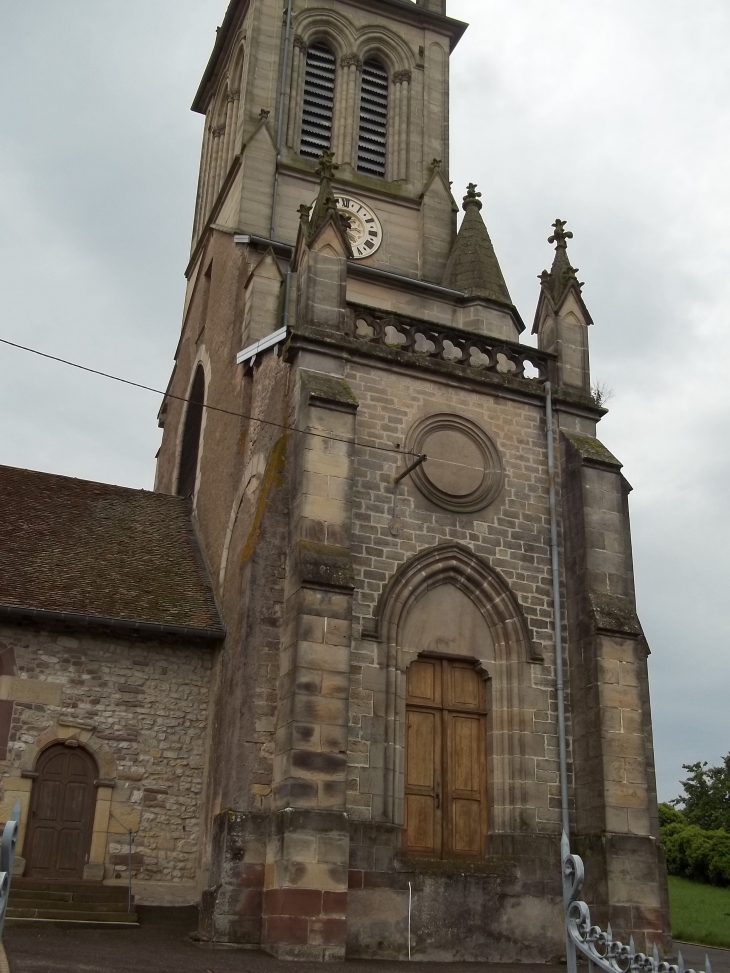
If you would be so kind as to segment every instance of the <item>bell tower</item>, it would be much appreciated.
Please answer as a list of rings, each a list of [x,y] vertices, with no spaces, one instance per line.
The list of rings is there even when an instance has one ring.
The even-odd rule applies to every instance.
[[[302,201],[313,202],[317,189],[315,167],[323,150],[331,150],[339,167],[336,189],[342,204],[353,212],[354,260],[364,260],[363,265],[440,283],[455,231],[455,209],[448,185],[449,57],[466,26],[445,16],[445,0],[391,0],[363,5],[342,3],[328,11],[323,7],[284,3],[273,0],[252,0],[247,4],[231,3],[219,33],[215,48],[192,107],[206,117],[193,236],[194,259],[210,225],[294,245],[297,231],[297,209]],[[359,216],[376,220],[364,225]],[[377,237],[364,231],[377,227]]]
[[[466,188],[461,225],[449,181],[449,60],[467,25],[448,17],[443,0],[231,0],[193,105],[205,122],[182,331],[170,385],[158,417],[163,431],[155,489],[186,497],[227,631],[217,655],[199,861],[203,937],[214,941],[256,945],[287,958],[400,957],[541,962],[563,950],[559,859],[562,799],[601,867],[596,901],[617,928],[631,915],[635,938],[662,936],[667,924],[662,870],[655,844],[656,820],[645,646],[634,610],[628,517],[602,507],[627,496],[618,462],[594,439],[602,411],[590,395],[587,310],[567,254],[565,225],[555,222],[556,261],[544,276],[535,324],[539,348],[519,343],[524,327],[499,266],[476,185]],[[569,643],[565,661],[576,684],[590,686],[590,728],[612,735],[600,760],[583,752],[593,744],[582,697],[575,709],[576,757],[590,777],[590,792],[559,789],[546,410],[546,382],[553,386],[561,518],[576,524],[611,523],[610,547],[594,529],[582,529],[564,545]],[[641,857],[642,889],[616,877]],[[620,636],[600,624],[613,612],[625,621]],[[626,771],[634,775],[625,787],[597,778]],[[621,671],[628,688],[602,686]],[[597,653],[590,681],[581,660]],[[587,610],[599,598],[601,618]]]

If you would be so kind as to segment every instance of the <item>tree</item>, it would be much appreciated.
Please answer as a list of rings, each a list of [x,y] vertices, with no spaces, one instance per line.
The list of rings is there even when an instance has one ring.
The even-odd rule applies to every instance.
[[[689,773],[688,779],[681,781],[685,793],[670,803],[681,808],[687,823],[711,831],[723,829],[730,834],[730,752],[723,760],[722,765],[717,767],[709,767],[706,761],[682,766]]]

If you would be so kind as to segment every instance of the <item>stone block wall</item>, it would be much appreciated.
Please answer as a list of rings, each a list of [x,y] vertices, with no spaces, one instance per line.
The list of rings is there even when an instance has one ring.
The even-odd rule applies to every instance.
[[[393,479],[408,463],[395,454],[357,447],[353,499],[353,560],[356,580],[350,709],[348,808],[352,818],[380,820],[384,813],[384,747],[388,694],[386,690],[384,646],[368,637],[378,602],[398,568],[423,551],[444,543],[458,543],[482,558],[504,579],[523,613],[532,639],[534,655],[544,661],[524,667],[519,675],[522,711],[519,726],[522,748],[503,772],[522,781],[524,829],[554,833],[559,826],[557,707],[553,661],[552,602],[546,444],[542,399],[533,402],[500,396],[493,388],[471,389],[410,374],[387,372],[362,363],[350,363],[344,374],[358,401],[357,443],[403,447],[410,427],[425,415],[450,412],[470,418],[490,435],[501,455],[505,473],[504,486],[498,498],[485,510],[458,516],[433,506],[407,478],[401,485],[397,502],[398,536],[392,533]]]
[[[351,822],[347,953],[350,958],[408,959],[408,904],[411,908],[411,954],[420,961],[555,962],[564,952],[558,839],[542,835],[490,835],[487,857],[480,861],[423,860],[400,857],[400,828],[383,823]]]
[[[99,775],[91,852],[84,878],[111,882],[128,877],[128,830],[133,830],[133,888],[139,903],[190,904],[198,899],[198,856],[209,719],[208,709],[213,650],[209,646],[126,639],[110,635],[69,634],[6,623],[0,629],[0,645],[5,663],[14,666],[14,676],[4,676],[1,690],[13,712],[7,739],[7,757],[1,766],[5,792],[0,818],[6,819],[16,798],[21,798],[24,813],[19,844],[22,853],[36,758],[44,747],[71,739],[87,750],[97,763]]]
[[[670,946],[666,874],[662,849],[659,844],[647,662],[648,648],[636,613],[627,504],[628,489],[618,461],[597,441],[572,433],[562,434],[566,536],[567,613],[569,624],[569,675],[572,693],[573,747],[577,786],[575,824],[579,852],[586,856],[587,894],[596,911],[594,921],[611,924],[621,940],[633,934],[638,948],[664,940],[665,948]]]

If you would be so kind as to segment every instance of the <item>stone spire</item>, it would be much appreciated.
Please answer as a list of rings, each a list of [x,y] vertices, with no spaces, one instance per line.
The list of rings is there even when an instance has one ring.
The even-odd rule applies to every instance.
[[[549,296],[554,307],[559,307],[569,287],[575,286],[580,294],[583,285],[577,280],[577,268],[572,267],[569,261],[567,253],[567,240],[573,239],[573,232],[565,230],[566,220],[556,219],[553,225],[554,233],[549,237],[548,242],[556,245],[556,249],[553,264],[550,272],[544,270],[539,278],[543,288]]]
[[[443,281],[444,286],[463,292],[472,297],[482,298],[512,307],[512,302],[490,238],[481,214],[482,205],[475,184],[470,183],[463,201],[464,217],[445,269]]]
[[[326,149],[322,154],[316,172],[320,179],[320,186],[318,195],[306,224],[310,241],[328,220],[338,221],[346,235],[349,228],[349,218],[337,212],[336,199],[332,183],[336,171],[341,167],[334,162],[334,153]],[[300,206],[300,220],[305,226],[305,215]]]
[[[593,321],[582,297],[582,283],[577,280],[577,269],[570,264],[567,252],[567,241],[573,238],[573,232],[565,230],[566,220],[556,219],[552,226],[554,231],[547,241],[556,247],[553,263],[550,271],[543,271],[539,276],[541,283],[541,290],[532,333],[540,333],[541,322],[545,319],[546,314],[560,316],[568,305],[572,303],[574,309],[585,325],[591,325]]]

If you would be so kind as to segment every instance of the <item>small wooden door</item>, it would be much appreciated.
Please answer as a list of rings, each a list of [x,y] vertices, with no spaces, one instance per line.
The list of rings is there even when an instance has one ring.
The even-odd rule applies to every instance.
[[[483,856],[487,822],[486,755],[486,684],[470,663],[452,660],[420,658],[409,667],[407,677],[405,808],[405,848],[408,853],[428,857],[479,857]]]
[[[93,759],[81,748],[59,744],[51,747],[40,756],[36,769],[38,774],[32,787],[29,827],[25,843],[26,873],[29,877],[53,880],[81,880],[90,849],[95,805],[95,785],[96,769]]]

